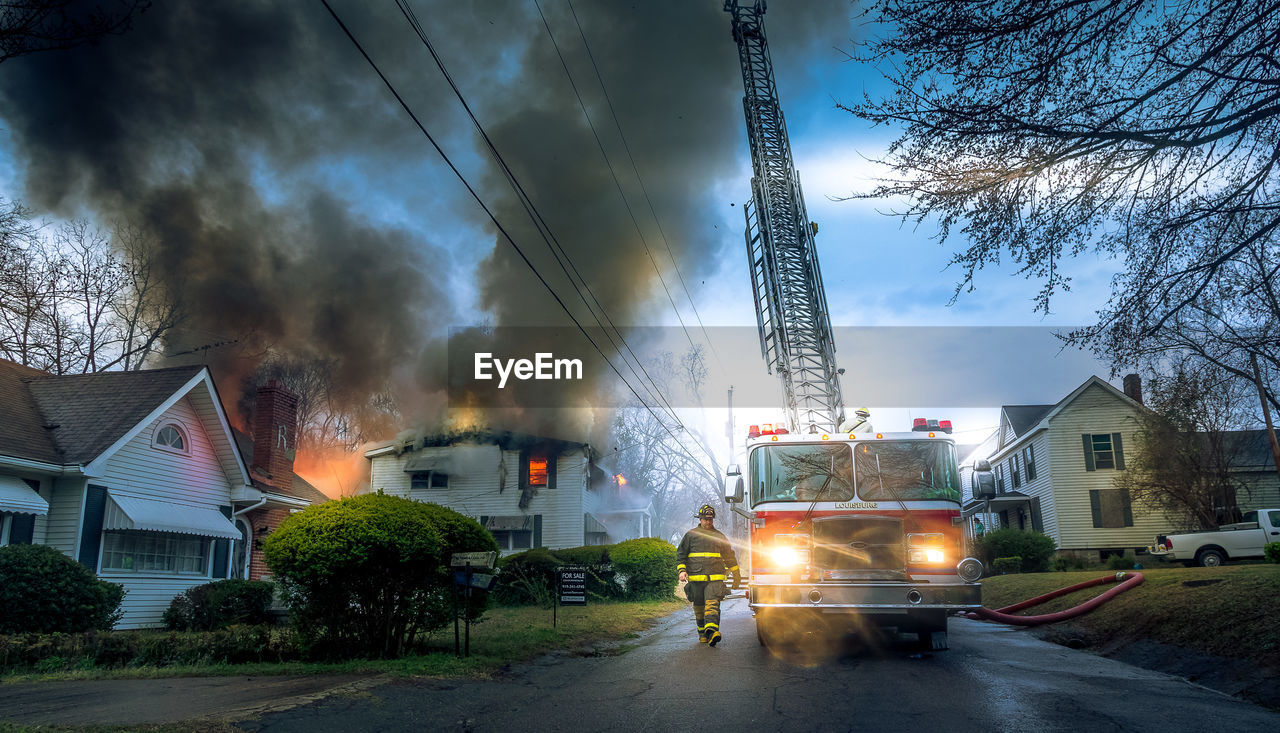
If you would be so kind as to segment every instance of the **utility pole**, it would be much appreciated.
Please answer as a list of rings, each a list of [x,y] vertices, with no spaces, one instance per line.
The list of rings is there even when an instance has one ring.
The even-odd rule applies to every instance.
[[[1279,475],[1280,473],[1280,442],[1278,442],[1271,416],[1269,405],[1256,354],[1253,354],[1252,361],[1255,383],[1260,399],[1267,433],[1273,456],[1273,463]]]

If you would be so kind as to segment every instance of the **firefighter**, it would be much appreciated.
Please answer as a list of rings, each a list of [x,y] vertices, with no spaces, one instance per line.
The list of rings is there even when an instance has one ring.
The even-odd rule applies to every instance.
[[[684,592],[693,605],[700,643],[706,643],[713,647],[720,642],[722,636],[719,628],[721,599],[728,595],[725,581],[729,573],[733,573],[735,589],[740,583],[741,578],[736,556],[727,538],[714,527],[715,509],[709,505],[703,505],[696,514],[699,524],[684,535],[677,550],[677,567],[680,581],[687,581]]]
[[[845,432],[863,434],[875,432],[869,421],[870,417],[870,411],[865,407],[861,407],[854,411],[853,419],[845,421],[840,427],[840,432]]]

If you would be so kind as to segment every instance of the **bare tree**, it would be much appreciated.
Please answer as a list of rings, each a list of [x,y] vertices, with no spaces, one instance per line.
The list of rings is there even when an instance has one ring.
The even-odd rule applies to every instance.
[[[14,205],[4,231],[0,278],[0,354],[15,361],[59,374],[86,373],[119,369],[138,370],[163,347],[165,338],[181,324],[184,314],[178,289],[162,285],[154,275],[156,252],[154,243],[135,227],[120,226],[112,236],[84,221],[71,221],[48,233],[31,223],[29,215]]]
[[[723,469],[702,427],[692,420],[659,409],[649,410],[637,404],[618,410],[613,427],[616,454],[604,457],[626,476],[630,486],[646,494],[654,504],[656,534],[667,539],[678,539],[692,524],[693,511],[702,503],[718,504]],[[674,390],[682,389],[700,406],[707,372],[703,351],[696,348],[676,359],[669,351],[661,354],[647,366],[648,373],[656,376],[656,386],[671,403]]]
[[[44,51],[66,49],[96,41],[106,35],[119,34],[128,30],[135,16],[149,7],[149,0],[100,0],[96,2],[85,2],[81,0],[5,0],[0,6],[0,62],[19,56]]]
[[[1116,488],[1127,490],[1132,499],[1158,510],[1186,529],[1209,529],[1240,519],[1239,496],[1251,494],[1255,486],[1233,470],[1244,444],[1236,430],[1249,421],[1247,410],[1251,398],[1248,388],[1226,372],[1209,364],[1192,365],[1178,364],[1168,376],[1149,379],[1147,405],[1153,409],[1140,413],[1138,442],[1125,470],[1116,474]]]
[[[1280,4],[1250,0],[1189,0],[1172,4],[1142,0],[995,0],[983,3],[956,3],[943,0],[878,0],[869,12],[889,30],[865,43],[863,57],[886,68],[893,93],[844,107],[867,120],[896,127],[902,132],[882,161],[893,173],[868,196],[906,198],[903,220],[936,222],[942,241],[961,230],[965,239],[951,261],[963,271],[956,293],[973,289],[976,271],[1007,258],[1043,283],[1035,308],[1047,313],[1054,293],[1071,285],[1062,268],[1065,258],[1091,252],[1120,261],[1122,268],[1096,324],[1070,334],[1074,343],[1133,352],[1193,309],[1214,307],[1219,333],[1257,339],[1278,314],[1273,285],[1279,265],[1276,234],[1280,213],[1275,194],[1280,178]]]

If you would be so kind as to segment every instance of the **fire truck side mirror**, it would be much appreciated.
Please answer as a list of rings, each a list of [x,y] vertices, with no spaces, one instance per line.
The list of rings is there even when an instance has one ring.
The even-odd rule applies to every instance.
[[[740,503],[744,501],[745,490],[744,481],[741,474],[727,476],[724,485],[724,498],[727,503]]]
[[[996,491],[995,478],[990,468],[989,463],[985,461],[980,461],[975,468],[973,494],[973,499],[990,499],[996,497]],[[982,469],[983,464],[986,464],[986,470]]]

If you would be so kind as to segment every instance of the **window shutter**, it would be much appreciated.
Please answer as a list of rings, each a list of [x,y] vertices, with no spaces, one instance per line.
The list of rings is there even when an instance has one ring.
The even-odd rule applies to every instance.
[[[558,455],[552,451],[547,452],[548,471],[547,480],[547,488],[554,489],[557,487],[556,476],[557,478],[557,471]]]
[[[532,548],[538,548],[543,546],[542,539],[542,531],[543,519],[542,515],[538,514],[533,516],[533,529]]]
[[[106,488],[99,486],[89,485],[87,489],[78,560],[91,570],[97,573],[107,493]]]
[[[1115,466],[1116,470],[1124,470],[1125,466],[1123,457],[1122,438],[1121,433],[1111,433]]]
[[[227,577],[230,549],[230,540],[224,538],[215,540],[214,547],[212,577],[216,579],[223,579]],[[232,513],[232,507],[228,506],[220,506],[219,511],[230,520]]]
[[[1091,434],[1082,434],[1084,452],[1085,466],[1086,471],[1096,471],[1095,466],[1092,445],[1092,438]],[[1096,518],[1095,519],[1095,526],[1098,526]]]
[[[1129,527],[1134,526],[1134,522],[1129,491],[1126,489],[1122,489],[1121,492],[1122,501],[1123,521],[1125,527]]]
[[[24,514],[13,514],[10,529],[10,534],[9,543],[12,545],[25,544],[32,544],[34,533],[34,527],[36,515],[23,513]]]
[[[1099,490],[1089,490],[1092,519],[1092,524],[1094,528],[1100,528],[1103,526],[1101,512],[1101,498]]]
[[[529,466],[530,452],[528,448],[521,449],[519,461],[520,466],[519,469],[519,488],[523,490],[529,487]]]
[[[487,523],[488,517],[487,515],[482,515],[479,517],[479,521],[482,527],[487,527]]]

